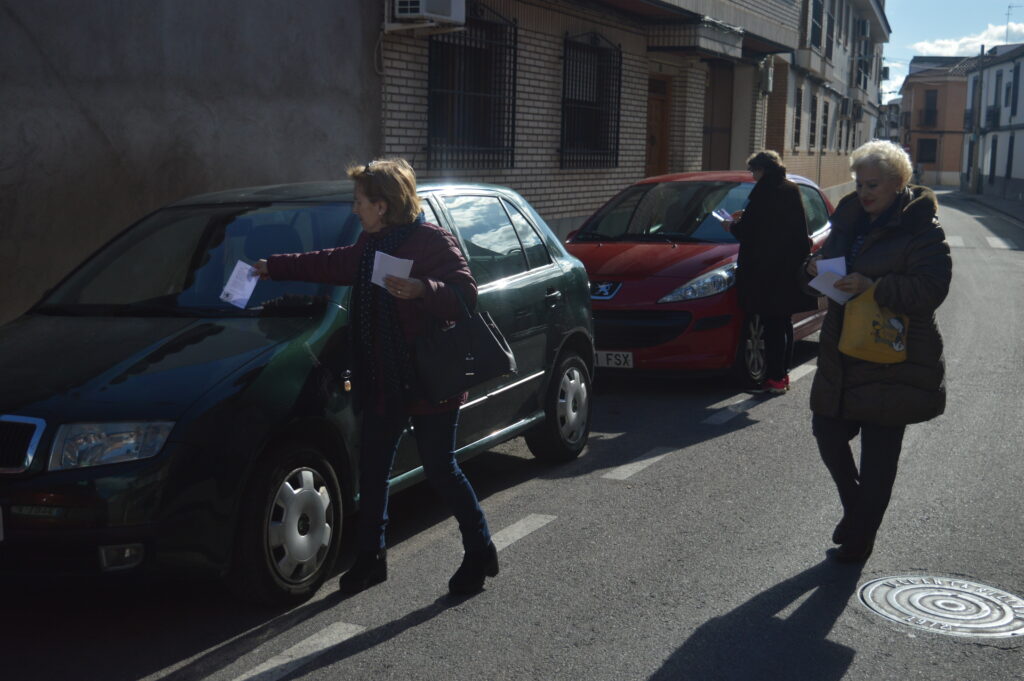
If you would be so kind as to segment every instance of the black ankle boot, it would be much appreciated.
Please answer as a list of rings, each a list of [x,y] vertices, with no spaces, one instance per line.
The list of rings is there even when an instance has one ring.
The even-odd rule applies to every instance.
[[[342,593],[349,594],[357,593],[386,580],[387,576],[386,549],[381,549],[374,552],[359,552],[352,567],[339,579],[339,588]]]
[[[848,520],[848,517],[844,514],[843,518],[840,521],[835,527],[832,536],[832,543],[837,544],[842,544],[846,543],[852,533],[852,522]]]
[[[834,552],[834,557],[838,562],[845,563],[863,563],[868,559],[873,551],[874,541],[874,536],[866,539],[862,538],[849,538]]]
[[[449,581],[449,591],[458,594],[473,594],[482,590],[486,576],[494,577],[499,573],[499,569],[496,548],[491,542],[487,548],[477,551],[466,551],[461,565]]]

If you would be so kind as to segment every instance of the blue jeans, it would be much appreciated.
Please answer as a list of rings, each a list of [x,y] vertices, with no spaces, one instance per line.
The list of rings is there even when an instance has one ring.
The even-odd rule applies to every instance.
[[[427,480],[444,501],[457,520],[465,551],[477,551],[487,548],[491,540],[487,523],[474,491],[455,459],[454,455],[459,409],[437,414],[413,415],[412,420],[419,454]],[[362,446],[360,458],[360,507],[358,531],[358,546],[360,551],[373,552],[385,548],[389,480],[396,452],[409,417],[403,410],[396,413],[374,414],[368,412],[364,414],[362,426]]]

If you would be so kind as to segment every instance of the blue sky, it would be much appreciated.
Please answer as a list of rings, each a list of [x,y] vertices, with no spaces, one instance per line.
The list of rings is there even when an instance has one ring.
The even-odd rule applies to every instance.
[[[1013,2],[1005,0],[890,0],[886,3],[885,12],[892,30],[889,42],[884,48],[885,65],[890,66],[890,80],[882,83],[884,102],[896,97],[911,58],[915,56],[976,56],[983,44],[986,49],[1006,42],[1008,27],[1010,44],[1024,42],[1024,0]],[[1007,22],[1007,8],[1010,7],[1009,26]]]

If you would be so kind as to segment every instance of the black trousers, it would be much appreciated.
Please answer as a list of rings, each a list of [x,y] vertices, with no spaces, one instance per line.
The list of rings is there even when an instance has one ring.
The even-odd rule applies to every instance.
[[[906,425],[891,426],[851,421],[814,414],[812,420],[812,430],[817,441],[821,457],[835,482],[844,511],[844,517],[853,537],[862,540],[872,540],[880,526],[890,500]],[[859,471],[855,464],[850,442],[859,432],[861,452]]]
[[[766,379],[782,380],[787,374],[792,361],[794,346],[794,331],[791,316],[768,316],[762,315],[762,322],[764,326],[765,357],[766,365]]]

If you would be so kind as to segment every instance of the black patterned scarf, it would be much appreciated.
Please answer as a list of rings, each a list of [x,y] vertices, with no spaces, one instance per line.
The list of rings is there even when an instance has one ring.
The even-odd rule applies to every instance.
[[[376,251],[391,255],[423,220],[421,215],[414,223],[390,227],[368,237],[361,254],[358,276],[353,294],[354,335],[358,361],[357,365],[363,385],[370,387],[369,395],[377,395],[382,390],[387,403],[394,400],[403,405],[407,399],[407,389],[413,376],[411,354],[402,330],[394,298],[386,289],[371,282]],[[377,375],[379,369],[383,376]]]

